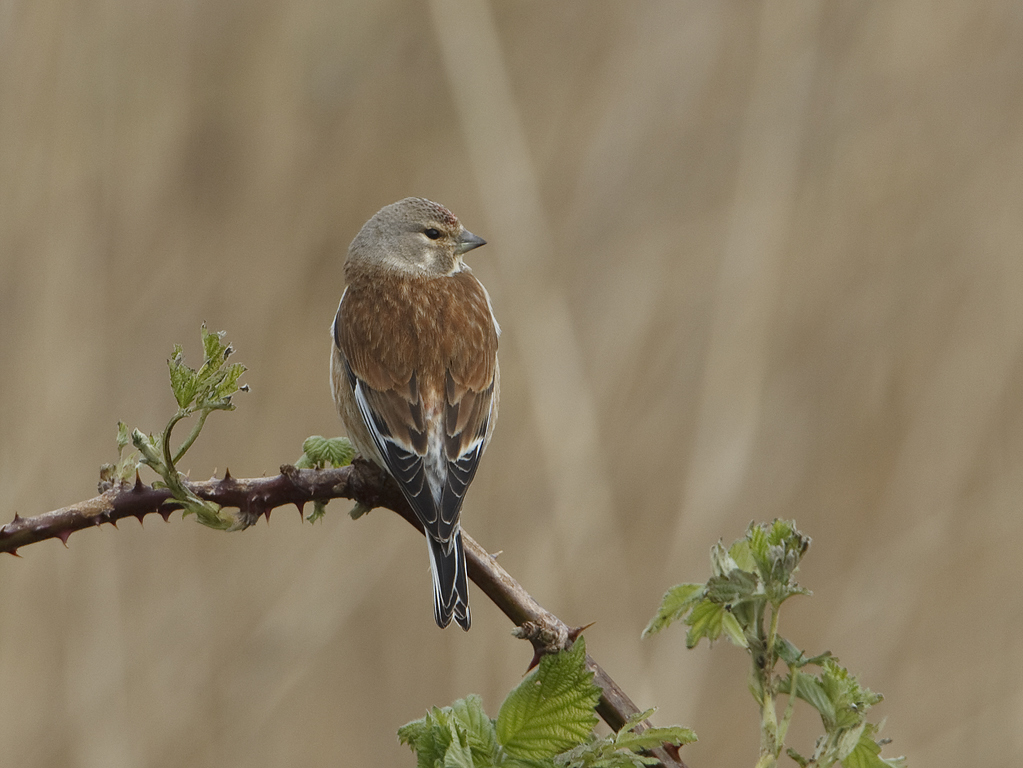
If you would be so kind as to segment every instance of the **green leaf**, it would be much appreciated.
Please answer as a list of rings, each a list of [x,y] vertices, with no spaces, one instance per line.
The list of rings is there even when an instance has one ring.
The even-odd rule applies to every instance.
[[[648,728],[641,733],[631,731],[624,733],[620,732],[616,740],[617,748],[635,751],[643,751],[652,749],[667,743],[680,746],[697,741],[696,734],[690,729],[679,726],[670,727],[654,727]]]
[[[704,586],[700,584],[680,584],[666,591],[657,613],[650,621],[641,636],[646,637],[658,632],[684,617],[691,607],[703,599]]]
[[[659,763],[655,757],[639,754],[667,743],[679,746],[696,741],[696,735],[689,729],[678,726],[657,728],[652,726],[639,734],[634,730],[656,710],[652,710],[632,715],[618,732],[602,738],[594,737],[580,746],[556,756],[555,763],[566,768],[639,768]]]
[[[722,628],[728,638],[737,646],[743,648],[748,648],[749,644],[746,638],[744,631],[736,617],[731,611],[726,610],[722,616]]]
[[[825,729],[829,730],[835,727],[835,707],[823,685],[817,677],[803,672],[797,678],[796,693],[797,697],[805,701],[819,712]],[[786,689],[791,685],[786,681]]]
[[[865,730],[866,723],[862,722],[854,727],[839,729],[834,740],[835,745],[834,754],[838,761],[843,761],[851,754],[858,744]]]
[[[699,640],[705,637],[712,642],[720,636],[722,629],[722,621],[726,610],[723,605],[704,599],[691,610],[684,622],[691,627],[687,632],[686,643],[687,648],[693,648],[698,644]]]
[[[903,756],[885,759],[880,757],[881,745],[876,742],[873,737],[878,727],[867,723],[856,745],[848,755],[841,762],[843,768],[904,768],[907,759]]]
[[[706,596],[708,600],[724,605],[729,605],[755,599],[760,591],[760,581],[756,574],[746,572],[740,569],[736,568],[726,574],[712,577],[706,584]]]
[[[464,728],[468,747],[472,750],[473,760],[478,768],[493,765],[498,753],[498,744],[494,722],[487,715],[483,708],[480,696],[476,694],[471,694],[465,698],[457,701],[452,705],[452,714]]]
[[[737,567],[747,572],[752,573],[756,567],[756,564],[752,554],[749,541],[746,539],[739,539],[733,543],[728,552],[731,557],[735,562]]]
[[[471,750],[467,744],[462,740],[462,735],[452,721],[449,725],[452,737],[444,757],[444,768],[475,768]]]
[[[325,516],[327,507],[326,503],[320,500],[314,500],[313,505],[313,511],[308,514],[305,519],[312,524],[320,521]]]
[[[118,421],[117,445],[119,456],[121,452],[131,441],[131,436],[127,426],[123,421]]]
[[[585,641],[580,637],[570,649],[542,657],[538,667],[512,691],[503,703],[496,722],[497,738],[509,755],[525,760],[543,760],[564,752],[586,740],[597,720],[594,710],[599,699],[600,690],[593,682],[593,673],[585,668]]]
[[[759,564],[766,563],[767,559],[769,544],[767,534],[762,525],[751,523],[747,528],[746,539],[750,556]]]
[[[247,369],[243,364],[238,363],[227,366],[223,371],[223,377],[216,386],[213,393],[213,397],[217,399],[229,398],[233,394],[238,391],[238,381],[240,377]]]
[[[303,443],[303,456],[294,464],[298,468],[309,468],[340,467],[349,465],[356,455],[355,448],[347,437],[325,438],[315,434],[306,439]]]
[[[408,723],[397,730],[399,741],[410,746],[417,756],[417,767],[422,768],[433,768],[437,765],[443,765],[444,756],[451,741],[451,733],[448,727],[448,718],[441,710],[434,708],[422,719]]]
[[[728,574],[739,569],[738,565],[720,541],[711,546],[711,561],[713,576],[720,577]]]
[[[398,736],[401,743],[408,744],[417,754],[417,765],[424,768],[438,766],[457,768],[489,768],[494,765],[498,757],[498,746],[493,722],[485,714],[479,696],[471,695],[443,709],[433,708],[422,719],[411,722],[399,729]]]
[[[221,340],[225,334],[225,331],[213,332],[208,331],[206,324],[204,322],[201,327],[201,334],[204,351],[205,360],[211,362],[219,366],[230,354],[228,346],[223,344]]]
[[[175,345],[173,355],[168,362],[172,391],[180,409],[186,409],[192,404],[199,386],[198,378],[195,371],[184,364],[181,345]]]
[[[802,650],[798,648],[784,637],[776,636],[774,648],[779,658],[789,666],[800,668],[809,662],[804,658]]]
[[[820,681],[825,693],[834,707],[835,715],[835,727],[840,728],[849,728],[856,727],[863,722],[870,708],[881,701],[884,697],[861,686],[856,678],[833,658],[826,661],[822,666]]]

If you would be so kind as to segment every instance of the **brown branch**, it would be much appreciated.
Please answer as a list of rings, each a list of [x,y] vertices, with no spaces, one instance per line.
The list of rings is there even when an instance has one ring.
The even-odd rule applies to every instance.
[[[249,525],[279,506],[294,504],[301,510],[307,502],[350,498],[368,507],[383,507],[394,511],[422,532],[421,525],[393,480],[373,465],[358,459],[352,465],[335,469],[313,470],[284,465],[279,476],[266,478],[234,479],[228,471],[224,478],[199,482],[185,481],[185,485],[200,498],[240,511],[240,523]],[[50,538],[59,538],[65,545],[72,532],[131,517],[142,520],[145,515],[156,512],[166,518],[181,506],[167,490],[145,485],[137,476],[135,484],[111,488],[87,501],[29,518],[18,517],[0,529],[0,551],[15,554],[20,547]],[[517,626],[516,634],[534,644],[534,664],[540,655],[569,647],[582,629],[571,628],[537,603],[474,539],[462,531],[469,577]],[[587,664],[602,692],[597,712],[612,729],[619,730],[629,717],[640,711],[606,672],[587,654]],[[686,768],[672,745],[652,751],[666,768]]]

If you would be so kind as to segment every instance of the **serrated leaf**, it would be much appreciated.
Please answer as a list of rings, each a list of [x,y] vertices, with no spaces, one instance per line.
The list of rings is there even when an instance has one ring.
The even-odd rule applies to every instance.
[[[216,386],[213,396],[216,398],[225,398],[229,397],[238,391],[238,387],[237,383],[240,377],[247,369],[243,364],[237,363],[227,366],[223,371],[223,378]]]
[[[356,455],[355,449],[349,439],[344,437],[326,438],[315,434],[306,439],[303,443],[303,455],[295,466],[301,468],[341,467],[349,465]]]
[[[822,722],[826,730],[832,729],[835,725],[835,709],[833,704],[822,684],[817,677],[806,673],[802,673],[797,677],[796,692],[797,697],[805,701],[817,710],[821,716]]]
[[[468,747],[472,750],[472,757],[477,768],[483,768],[494,764],[498,751],[498,745],[495,724],[487,715],[483,708],[481,698],[475,694],[471,694],[465,698],[457,701],[452,705],[452,714],[464,728]]]
[[[493,721],[488,718],[478,695],[471,695],[443,709],[432,708],[423,719],[408,723],[398,730],[399,741],[409,745],[417,754],[417,765],[427,767],[444,766],[454,768],[489,768],[494,765],[498,755],[498,749]]]
[[[658,632],[684,617],[691,607],[700,601],[703,597],[703,584],[679,584],[667,591],[663,597],[661,605],[642,633],[642,637],[646,637]]]
[[[597,720],[595,710],[601,691],[593,682],[593,672],[585,668],[585,641],[580,637],[570,649],[542,657],[538,667],[510,693],[502,705],[497,719],[496,730],[498,741],[511,756],[531,760],[548,759],[583,742],[590,733]]]
[[[171,386],[176,401],[181,409],[186,409],[191,405],[198,389],[198,380],[195,371],[183,363],[179,344],[175,346],[175,354],[168,362]]]
[[[747,572],[753,572],[756,567],[756,564],[752,555],[749,542],[745,539],[739,539],[733,543],[728,552],[730,556],[735,562],[737,567]]]
[[[207,361],[214,361],[215,366],[220,364],[226,357],[224,353],[228,347],[221,342],[225,331],[213,332],[209,331],[204,322],[201,327],[201,334],[204,351],[204,356]]]
[[[123,421],[118,421],[117,446],[119,455],[124,448],[131,442],[131,436],[127,426]]]
[[[594,737],[585,743],[557,756],[554,762],[566,768],[641,768],[647,765],[654,765],[659,762],[656,758],[639,752],[653,749],[667,743],[681,746],[696,740],[696,736],[691,730],[677,726],[662,728],[651,727],[641,733],[634,730],[640,721],[645,719],[655,710],[649,710],[643,713],[634,714],[618,732],[601,738]]]
[[[904,768],[907,759],[903,756],[885,759],[880,757],[881,747],[873,738],[876,731],[876,726],[867,724],[860,736],[859,740],[854,749],[841,762],[843,768]]]
[[[759,524],[751,523],[747,529],[746,540],[748,543],[750,555],[757,561],[758,565],[762,563],[766,563],[769,544],[767,534],[763,527]]]
[[[620,749],[627,749],[637,752],[653,749],[667,743],[680,746],[697,741],[696,734],[690,729],[679,726],[655,727],[648,728],[641,733],[630,731],[624,733],[620,732],[615,741],[616,747]]]
[[[500,762],[501,768],[556,768],[555,763],[552,759],[532,760],[507,756]]]
[[[839,729],[838,737],[835,743],[835,754],[838,761],[843,761],[853,752],[863,735],[866,724],[864,721],[855,727]]]
[[[738,569],[738,565],[719,540],[711,548],[711,563],[713,576],[717,577],[724,576]]]
[[[766,531],[768,545],[775,546],[782,544],[791,538],[794,534],[798,534],[794,520],[775,519]]]
[[[648,719],[658,710],[655,706],[645,711],[634,713],[628,717],[625,723],[621,729],[619,729],[619,733],[630,731],[637,725]]]
[[[686,639],[687,648],[693,648],[698,644],[699,640],[705,637],[712,642],[718,638],[722,630],[722,618],[726,611],[724,606],[704,599],[691,610],[685,619],[685,623],[690,626]]]
[[[444,768],[475,768],[471,750],[468,745],[463,740],[463,735],[455,726],[454,722],[449,722],[449,727],[451,731],[451,739],[445,752],[443,764]]]
[[[822,687],[834,707],[835,715],[835,727],[840,728],[856,727],[863,722],[870,708],[881,701],[883,697],[861,686],[855,676],[833,659],[829,659],[823,664],[820,679]]]
[[[731,611],[726,610],[722,616],[722,628],[727,637],[737,646],[743,648],[748,648],[749,645],[743,630],[735,616]]]
[[[716,603],[729,605],[753,599],[758,596],[760,581],[756,574],[746,572],[740,569],[736,568],[726,574],[712,577],[706,584],[706,598]]]
[[[452,730],[450,726],[450,713],[433,707],[422,719],[408,723],[397,730],[400,742],[408,745],[417,754],[417,768],[434,768],[439,765],[443,765],[445,754],[452,741]]]

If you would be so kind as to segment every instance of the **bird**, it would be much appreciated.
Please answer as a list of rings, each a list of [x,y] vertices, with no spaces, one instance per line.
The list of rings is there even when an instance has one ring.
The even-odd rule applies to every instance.
[[[366,222],[350,244],[344,268],[345,286],[333,323],[330,371],[333,400],[356,451],[394,478],[424,529],[428,541],[436,623],[443,629],[453,620],[466,631],[471,623],[460,517],[464,497],[493,434],[498,414],[500,375],[497,355],[500,331],[489,294],[462,259],[465,254],[487,242],[471,232],[444,206],[423,198],[409,197],[382,208]]]

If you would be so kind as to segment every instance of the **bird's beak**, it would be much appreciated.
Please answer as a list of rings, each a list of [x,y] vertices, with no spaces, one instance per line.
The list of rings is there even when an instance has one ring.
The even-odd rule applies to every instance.
[[[467,230],[463,230],[457,242],[455,249],[456,253],[461,255],[473,249],[486,244],[485,240]]]

